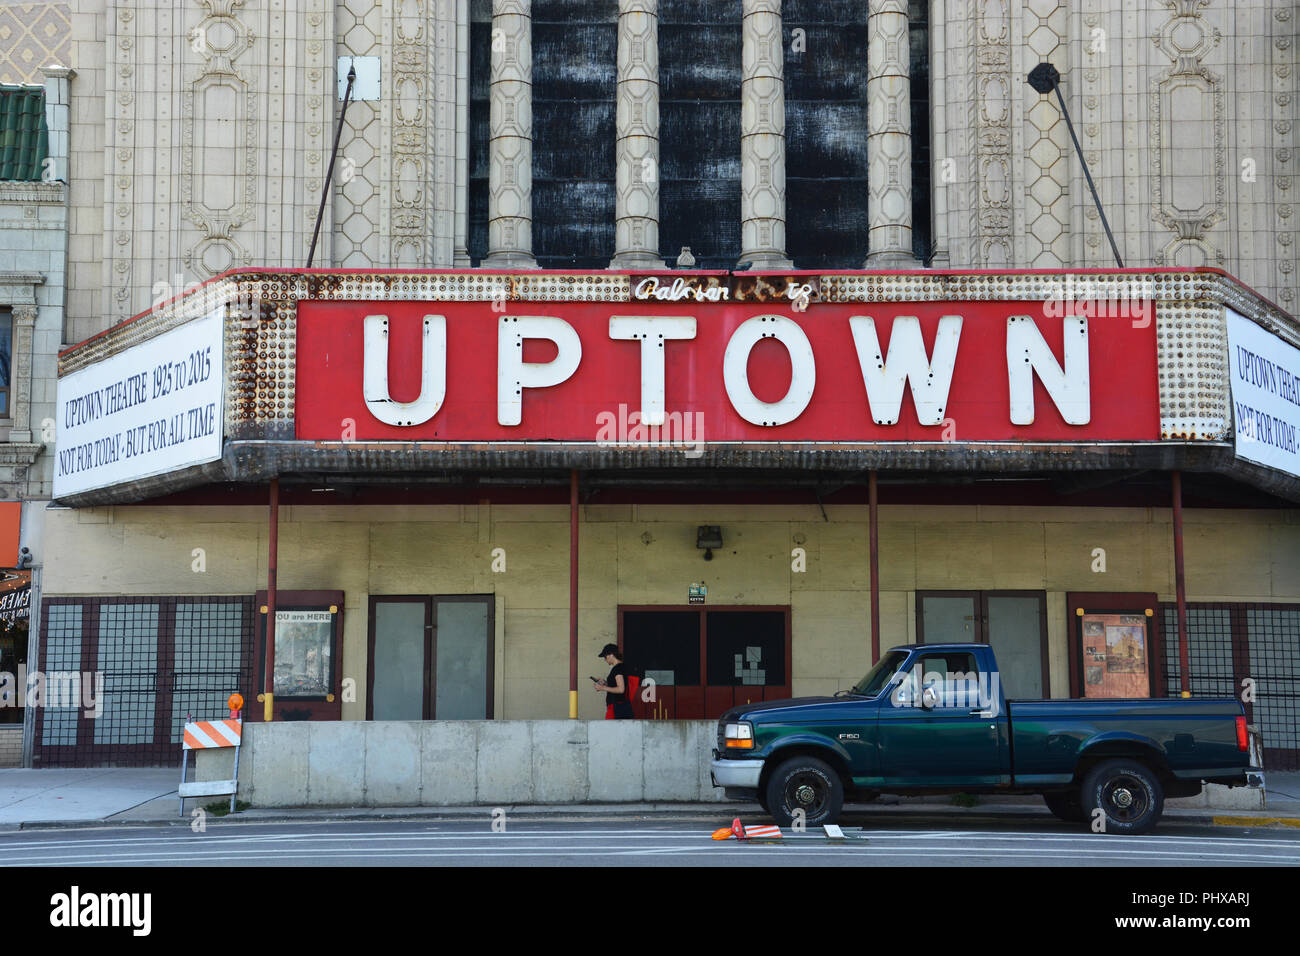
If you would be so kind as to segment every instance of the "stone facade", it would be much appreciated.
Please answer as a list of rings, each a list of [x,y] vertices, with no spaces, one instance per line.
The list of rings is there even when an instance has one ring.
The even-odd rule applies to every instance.
[[[67,342],[79,340],[149,307],[159,296],[236,266],[303,266],[337,119],[336,62],[340,56],[378,56],[383,74],[380,99],[350,105],[316,265],[324,267],[445,267],[467,265],[469,0],[406,0],[383,6],[364,0],[205,0],[179,8],[166,0],[85,0],[72,17],[72,223]],[[1055,98],[1034,93],[1024,77],[1042,59],[1062,70],[1064,95],[1126,265],[1217,266],[1293,312],[1297,261],[1292,219],[1295,35],[1294,5],[1276,0],[1161,0],[1137,5],[1104,0],[929,0],[933,267],[1105,267],[1113,259]],[[700,144],[745,156],[744,256],[798,257],[799,249],[782,249],[784,189],[780,56],[764,55],[763,42],[790,44],[794,24],[775,0],[745,1],[745,76],[735,77],[745,116],[741,142]],[[524,122],[528,79],[529,4],[494,4],[491,251],[525,267],[539,254],[527,238],[531,140]],[[880,148],[875,170],[906,169],[907,128],[896,88],[906,84],[904,4],[863,1],[862,18],[872,29],[871,141]],[[655,230],[653,196],[632,182],[629,161],[651,159],[665,130],[636,133],[629,115],[617,141],[603,147],[621,151],[618,262]],[[882,175],[872,233],[882,237],[870,264],[898,266],[875,255],[906,246],[908,182]],[[624,3],[623,45],[628,55],[655,40],[652,3]],[[629,58],[619,69],[624,110],[652,96],[651,49],[639,74]],[[757,90],[775,76],[779,85],[764,99]]]
[[[68,233],[68,170],[69,114],[68,91],[72,71],[65,67],[48,65],[40,73],[45,87],[46,121],[49,132],[46,182],[0,181],[0,307],[12,316],[12,355],[8,411],[0,420],[0,500],[48,499],[51,492],[52,470],[49,455],[43,452],[54,440],[53,422],[58,355],[63,333]],[[0,566],[5,566],[6,558],[0,555]]]

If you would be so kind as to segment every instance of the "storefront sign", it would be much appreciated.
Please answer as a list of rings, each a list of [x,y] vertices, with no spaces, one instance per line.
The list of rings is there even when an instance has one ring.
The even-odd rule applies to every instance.
[[[1231,390],[1235,428],[1236,456],[1300,477],[1300,351],[1231,309],[1226,309]]]
[[[217,311],[59,379],[57,393],[54,498],[176,470],[220,458],[222,450],[222,394],[223,380],[222,311]]]
[[[299,440],[492,441],[559,440],[605,444],[671,443],[678,437],[661,433],[675,421],[693,423],[692,448],[701,442],[989,441],[1159,440],[1155,325],[1072,315],[1048,317],[1041,302],[986,302],[814,305],[803,311],[777,303],[513,304],[510,313],[494,312],[489,303],[302,301],[297,326],[296,427]]]
[[[8,591],[0,595],[0,623],[11,623],[21,619],[28,619],[30,611],[30,599],[31,593],[30,584],[19,589]]]

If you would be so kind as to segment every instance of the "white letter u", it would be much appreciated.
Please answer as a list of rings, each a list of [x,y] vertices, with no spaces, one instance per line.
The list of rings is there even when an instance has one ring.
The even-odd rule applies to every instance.
[[[445,317],[441,315],[427,315],[423,317],[422,340],[421,392],[413,402],[395,402],[390,396],[388,376],[389,352],[389,323],[386,315],[368,315],[364,320],[363,361],[364,365],[363,394],[367,408],[375,418],[388,425],[413,426],[427,422],[440,410],[446,394],[446,330]]]

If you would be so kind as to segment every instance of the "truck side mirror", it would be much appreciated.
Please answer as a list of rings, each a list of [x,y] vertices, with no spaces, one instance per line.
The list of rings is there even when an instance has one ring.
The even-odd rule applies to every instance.
[[[921,694],[921,706],[925,709],[932,709],[938,705],[940,697],[938,689],[933,685],[928,685],[923,690]]]

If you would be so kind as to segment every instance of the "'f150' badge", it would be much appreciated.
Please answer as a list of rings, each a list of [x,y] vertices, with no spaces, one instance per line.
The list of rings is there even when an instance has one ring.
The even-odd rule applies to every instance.
[[[842,733],[838,735],[838,739],[843,740],[856,740],[860,739],[860,735],[856,733]]]

